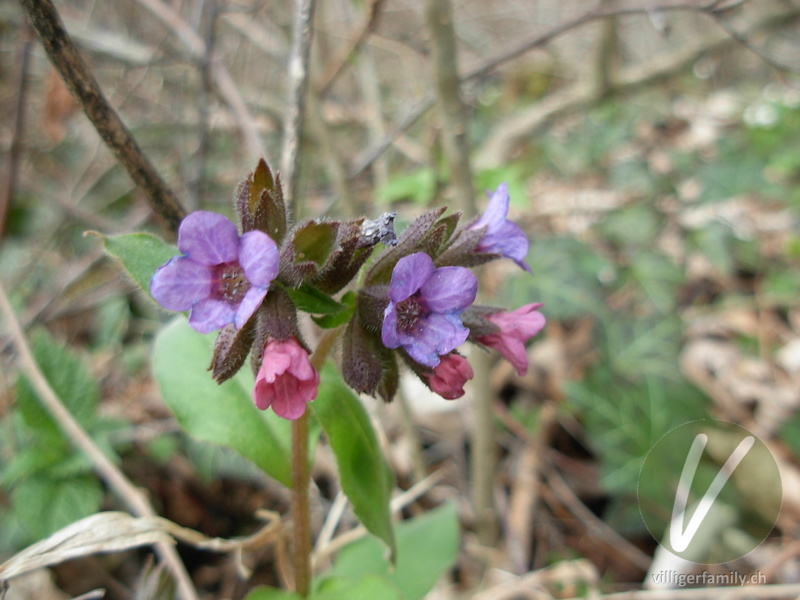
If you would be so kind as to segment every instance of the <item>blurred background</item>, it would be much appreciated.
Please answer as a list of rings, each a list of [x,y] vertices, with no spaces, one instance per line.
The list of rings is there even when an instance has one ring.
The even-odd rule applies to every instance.
[[[485,207],[484,191],[509,183],[512,217],[530,234],[532,278],[508,261],[482,268],[483,302],[504,307],[542,301],[548,325],[530,346],[531,369],[521,378],[503,361],[489,370],[498,460],[493,492],[500,530],[492,546],[477,543],[469,498],[472,392],[451,404],[424,396],[408,382],[404,399],[388,407],[366,399],[384,434],[385,449],[404,489],[438,468],[445,474],[405,515],[424,513],[447,498],[456,501],[461,528],[458,556],[428,598],[560,598],[641,588],[659,548],[642,521],[640,505],[670,514],[673,498],[637,493],[638,474],[650,449],[669,430],[691,420],[713,418],[739,423],[762,439],[779,465],[784,505],[765,543],[734,563],[707,567],[713,572],[763,573],[768,583],[800,582],[800,304],[800,42],[798,1],[452,0],[452,12],[478,209]],[[257,508],[287,511],[287,495],[235,454],[185,437],[164,405],[150,373],[150,346],[166,315],[120,273],[87,230],[110,234],[144,230],[170,236],[76,104],[28,27],[19,4],[0,4],[0,278],[46,376],[95,441],[115,456],[125,473],[148,493],[160,515],[214,537],[252,533]],[[231,193],[262,156],[279,166],[285,118],[293,4],[287,0],[68,0],[56,6],[109,100],[184,206],[232,214]],[[431,39],[421,0],[328,0],[317,3],[294,212],[296,216],[398,214],[397,231],[427,207],[454,202],[431,63]],[[7,557],[83,516],[118,506],[39,406],[29,380],[18,374],[15,347],[0,325],[0,557]],[[31,598],[62,598],[103,586],[111,598],[146,598],[158,574],[147,551],[78,560],[56,568]],[[254,578],[243,583],[230,559],[182,547],[182,555],[203,597],[243,598],[254,583],[278,581],[273,547],[249,558]],[[734,480],[743,509],[711,545],[755,547],[752,529],[772,516],[758,499],[781,492]],[[322,445],[315,474],[319,515],[328,513],[338,485]],[[708,481],[728,455],[722,451],[702,465]],[[674,475],[674,465],[663,464],[665,480]]]

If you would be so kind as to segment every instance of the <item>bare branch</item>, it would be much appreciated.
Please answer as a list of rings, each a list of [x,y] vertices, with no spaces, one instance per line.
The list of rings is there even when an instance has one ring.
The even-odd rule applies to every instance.
[[[148,158],[144,155],[130,132],[106,99],[88,67],[67,32],[51,0],[19,0],[52,62],[102,138],[149,201],[154,211],[165,219],[172,229],[176,230],[185,213],[184,209],[162,179]]]
[[[312,35],[312,22],[315,4],[315,0],[295,0],[292,48],[288,65],[288,100],[281,160],[282,180],[284,184],[284,194],[290,205],[296,210],[295,194],[298,172],[298,153],[305,111],[305,97],[309,76],[309,52]]]

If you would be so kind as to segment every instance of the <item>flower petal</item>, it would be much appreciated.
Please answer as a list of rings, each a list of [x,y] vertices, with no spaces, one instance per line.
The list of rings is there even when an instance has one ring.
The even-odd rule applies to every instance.
[[[455,266],[438,268],[423,286],[420,291],[427,309],[435,313],[460,312],[464,310],[472,304],[476,297],[478,285],[477,277],[468,268]]]
[[[490,230],[486,233],[476,249],[478,251],[499,254],[513,260],[523,269],[530,272],[530,268],[524,261],[528,253],[529,247],[529,242],[524,232],[516,223],[510,221],[506,221],[495,229]]]
[[[169,310],[176,311],[188,310],[192,305],[208,296],[211,288],[211,274],[208,267],[197,263],[182,256],[176,256],[159,268],[151,280],[150,287],[151,294],[160,305]]]
[[[259,287],[251,287],[246,293],[236,310],[233,323],[236,329],[241,329],[256,311],[263,301],[267,293],[267,289]]]
[[[305,395],[306,397],[311,387],[307,382],[303,382],[287,374],[277,379],[274,385],[273,398],[271,405],[276,414],[281,417],[290,420],[294,420],[300,417],[305,413],[306,407]]]
[[[390,301],[396,304],[406,299],[420,289],[436,270],[433,261],[430,256],[423,252],[418,252],[401,258],[397,263],[393,271],[388,293]]]
[[[473,224],[471,228],[476,228],[484,226],[488,226],[490,230],[500,226],[506,219],[509,206],[509,196],[507,183],[501,183],[495,191],[490,197],[486,210],[477,221]]]
[[[182,222],[179,228],[178,247],[182,252],[194,261],[201,264],[210,266],[222,264],[236,260],[238,248],[238,234],[236,226],[223,215],[205,211],[198,211],[190,214]]]
[[[275,243],[267,234],[257,230],[253,230],[242,235],[239,241],[238,256],[239,262],[243,269],[245,274],[252,285],[267,288],[277,275],[279,267],[279,252]]]
[[[430,314],[426,318],[412,344],[403,344],[411,357],[422,364],[431,367],[436,367],[440,361],[439,356],[447,354],[466,341],[470,330],[463,326],[459,317],[454,315],[440,314]]]
[[[222,328],[230,323],[234,320],[235,312],[235,307],[227,303],[218,300],[207,298],[194,305],[190,314],[189,323],[197,332],[205,334]]]
[[[398,336],[397,327],[397,317],[396,310],[393,304],[389,304],[386,308],[384,314],[384,319],[381,332],[383,345],[389,348],[393,349],[400,346],[401,342]]]

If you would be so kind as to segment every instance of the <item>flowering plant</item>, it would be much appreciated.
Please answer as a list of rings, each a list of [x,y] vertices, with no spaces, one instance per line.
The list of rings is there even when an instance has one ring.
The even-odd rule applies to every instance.
[[[398,390],[401,364],[443,399],[460,399],[474,373],[463,347],[466,342],[500,353],[523,376],[528,364],[525,343],[546,324],[537,304],[529,304],[512,311],[476,304],[478,282],[473,267],[508,257],[527,272],[528,241],[519,226],[507,219],[509,199],[505,184],[490,193],[486,212],[462,225],[460,213],[445,215],[445,208],[432,209],[411,222],[401,234],[395,237],[392,212],[371,220],[363,217],[349,220],[313,219],[293,223],[288,217],[279,180],[262,160],[233,194],[238,225],[219,214],[201,211],[188,215],[180,224],[176,249],[144,233],[105,239],[107,251],[121,259],[136,280],[168,311],[189,311],[188,329],[182,319],[166,327],[157,338],[153,365],[164,395],[184,428],[198,438],[231,446],[293,490],[297,578],[308,581],[309,508],[302,499],[308,492],[309,416],[322,427],[337,459],[343,489],[364,526],[393,550],[395,542],[389,504],[393,483],[371,423],[354,391],[391,401]],[[323,367],[338,343],[336,366]],[[210,378],[198,368],[210,356]],[[249,357],[252,377],[242,368]],[[205,334],[217,332],[213,346]],[[311,315],[301,325],[298,313]],[[291,448],[283,444],[290,434]]]

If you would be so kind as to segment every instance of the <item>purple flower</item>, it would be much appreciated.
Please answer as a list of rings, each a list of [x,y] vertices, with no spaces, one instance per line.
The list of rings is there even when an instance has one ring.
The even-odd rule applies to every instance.
[[[432,368],[440,363],[440,356],[448,354],[467,339],[469,331],[462,323],[459,315],[474,302],[477,291],[477,278],[468,268],[451,266],[436,268],[431,257],[424,253],[420,252],[406,256],[399,260],[394,269],[388,291],[389,303],[385,310],[382,328],[382,342],[389,348],[403,347],[415,361]]]
[[[279,263],[279,252],[273,240],[263,232],[255,230],[239,236],[235,225],[222,215],[199,210],[187,216],[180,225],[178,236],[178,248],[184,254],[175,257],[159,268],[152,279],[150,288],[153,296],[165,309],[176,311],[191,310],[189,323],[198,332],[207,333],[233,323],[237,329],[244,325],[262,302],[270,284],[277,274]]]
[[[486,232],[476,248],[477,252],[497,254],[513,260],[524,270],[531,272],[530,268],[524,261],[528,253],[529,243],[527,237],[519,226],[515,223],[506,219],[509,206],[508,185],[502,182],[490,197],[486,211],[481,215],[479,219],[470,225],[468,229],[477,229],[486,226]]]

